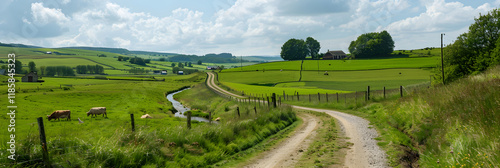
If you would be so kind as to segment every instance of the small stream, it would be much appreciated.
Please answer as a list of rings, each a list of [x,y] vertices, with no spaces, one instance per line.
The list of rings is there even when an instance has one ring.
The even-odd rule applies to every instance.
[[[167,100],[171,102],[172,102],[173,107],[179,112],[174,113],[175,117],[183,118],[187,118],[184,114],[184,112],[191,110],[189,107],[186,107],[184,106],[179,102],[175,100],[174,101],[173,95],[174,95],[190,88],[186,88],[186,89],[181,90],[167,95]],[[209,120],[205,118],[199,117],[191,117],[192,120],[194,120],[202,122],[209,122]]]

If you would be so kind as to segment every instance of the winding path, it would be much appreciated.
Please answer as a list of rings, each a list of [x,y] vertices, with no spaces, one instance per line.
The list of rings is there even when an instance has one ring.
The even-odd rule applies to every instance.
[[[297,106],[291,106],[295,109],[322,112],[326,113],[340,121],[341,129],[353,144],[348,151],[345,160],[343,167],[355,168],[374,167],[388,167],[387,162],[387,156],[383,150],[381,150],[374,138],[378,137],[378,132],[374,129],[369,127],[369,121],[366,120],[360,117],[332,110],[319,109]],[[315,118],[307,115],[304,117],[300,117],[304,120],[304,124],[301,128],[301,131],[297,131],[281,144],[277,147],[268,152],[266,152],[265,157],[257,160],[256,163],[246,166],[249,167],[281,167],[285,161],[289,159],[292,154],[298,150],[299,144],[305,140],[317,127]],[[215,85],[213,73],[209,72],[208,75],[207,85],[213,90],[237,98],[246,98],[232,93],[231,93]]]

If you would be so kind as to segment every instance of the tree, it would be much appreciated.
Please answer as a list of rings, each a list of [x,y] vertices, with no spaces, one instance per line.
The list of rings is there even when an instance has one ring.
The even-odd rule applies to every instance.
[[[318,54],[321,47],[320,48],[320,43],[318,41],[311,37],[309,37],[306,39],[306,43],[308,50],[308,55],[311,56],[312,59],[319,59]]]
[[[444,60],[445,68],[445,81],[449,82],[467,75],[477,73],[485,70],[489,67],[499,64],[500,56],[498,50],[500,50],[500,10],[494,9],[485,15],[480,15],[479,18],[475,18],[475,22],[469,27],[469,31],[460,35],[452,44],[446,47]],[[436,79],[442,80],[441,72],[435,74]]]
[[[28,64],[28,67],[30,72],[35,71],[36,71],[36,64],[32,61],[31,60]]]
[[[379,33],[375,32],[363,34],[357,38],[357,40],[351,42],[349,46],[349,52],[356,58],[370,58],[388,56],[394,51],[394,42],[391,36],[386,30]]]
[[[123,60],[123,56],[118,56],[118,61],[122,61]]]
[[[181,62],[179,62],[178,65],[179,68],[183,68],[184,66],[185,65]]]
[[[46,66],[41,66],[40,69],[41,74],[39,75],[45,75],[45,72]]]
[[[200,60],[198,60],[197,64],[200,65],[202,65],[202,61]]]
[[[161,62],[165,61],[165,58],[163,57],[158,59],[160,60],[158,61],[163,61]]]
[[[191,62],[188,62],[188,67],[193,67]]]
[[[14,68],[16,73],[23,73],[22,70],[22,62],[18,60],[16,60],[15,63],[15,68]]]
[[[305,40],[297,39],[290,39],[282,46],[282,50],[280,54],[281,58],[285,60],[301,60],[305,59],[306,55],[307,55],[308,51],[306,44],[304,41]]]
[[[171,67],[175,67],[177,65],[175,63],[171,63]]]

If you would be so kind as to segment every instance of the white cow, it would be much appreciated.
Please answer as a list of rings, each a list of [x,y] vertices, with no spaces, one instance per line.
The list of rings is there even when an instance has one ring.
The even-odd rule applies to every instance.
[[[106,107],[94,107],[92,108],[87,112],[87,116],[89,116],[93,117],[95,114],[96,118],[98,114],[99,115],[102,114],[104,118],[105,115],[107,118]]]

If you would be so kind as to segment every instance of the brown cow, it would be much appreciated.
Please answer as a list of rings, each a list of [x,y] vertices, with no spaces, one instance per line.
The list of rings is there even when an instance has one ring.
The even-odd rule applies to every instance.
[[[95,107],[91,108],[87,113],[87,116],[90,116],[90,114],[92,118],[95,114],[96,118],[98,114],[99,115],[102,114],[104,118],[105,114],[107,118],[106,109],[106,107]]]
[[[67,118],[68,122],[70,119],[70,114],[71,114],[70,110],[57,110],[55,111],[49,115],[47,115],[47,119],[50,121],[52,119],[58,119],[59,122],[60,118]]]

